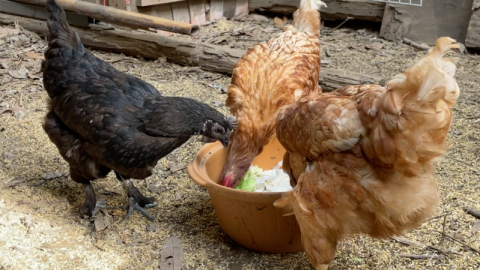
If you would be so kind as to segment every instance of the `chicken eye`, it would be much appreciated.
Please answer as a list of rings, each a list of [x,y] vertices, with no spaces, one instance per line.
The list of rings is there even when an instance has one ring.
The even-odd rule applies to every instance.
[[[219,128],[218,128],[213,131],[216,133],[222,133],[222,130]]]

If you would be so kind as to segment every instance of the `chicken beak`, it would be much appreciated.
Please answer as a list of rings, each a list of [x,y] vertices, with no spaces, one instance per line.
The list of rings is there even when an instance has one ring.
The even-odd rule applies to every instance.
[[[206,136],[204,135],[201,140],[203,143],[211,143],[216,141],[215,139],[208,136]]]
[[[222,144],[224,147],[225,148],[227,148],[228,147],[229,139],[227,138],[220,140]]]
[[[228,130],[225,135],[223,139],[219,140],[221,141],[223,146],[225,147],[223,148],[227,148],[227,147],[229,143],[229,139],[231,135],[231,131],[229,130]]]

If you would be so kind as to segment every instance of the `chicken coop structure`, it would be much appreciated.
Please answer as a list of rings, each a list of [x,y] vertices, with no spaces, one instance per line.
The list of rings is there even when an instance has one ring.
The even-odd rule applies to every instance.
[[[390,3],[403,4],[415,6],[422,6],[422,4],[423,0],[373,0],[371,1],[376,1]]]
[[[110,6],[115,8],[139,13],[176,21],[198,25],[203,25],[210,21],[226,18],[230,19],[236,17],[248,14],[248,0],[84,0],[84,1],[101,5]]]
[[[70,24],[85,28],[92,27],[90,18],[136,29],[151,30],[162,35],[170,35],[174,32],[186,34],[194,34],[199,31],[199,26],[224,18],[233,20],[243,18],[250,12],[258,12],[291,16],[300,4],[300,0],[149,0],[58,0],[67,6],[67,19]],[[323,0],[329,6],[322,9],[321,14],[322,20],[332,21],[339,20],[369,21],[381,24],[380,37],[396,42],[405,42],[405,39],[421,44],[433,45],[436,39],[441,36],[449,36],[464,44],[469,48],[480,49],[480,0]],[[45,20],[48,15],[44,8],[45,0],[0,0],[0,13],[4,13],[41,20]],[[166,23],[183,24],[184,32],[180,31],[174,26],[166,29],[158,26]],[[117,20],[108,20],[116,9],[122,14],[117,16]],[[153,19],[164,20],[155,25],[149,24]],[[81,4],[85,5],[82,11],[77,10]],[[130,19],[137,17],[135,23]],[[97,10],[96,5],[102,6]],[[141,16],[150,18],[137,18]],[[110,46],[116,48],[119,46]]]
[[[462,43],[466,43],[467,47],[480,48],[480,0],[363,0],[321,0],[329,6],[321,10],[321,16],[323,20],[342,20],[349,19],[381,22],[380,36],[388,40],[403,42],[405,38],[420,43],[433,44],[439,36],[449,36]],[[301,0],[271,0],[267,1],[259,0],[249,0],[249,8],[255,10],[264,10],[275,13],[292,14],[296,9]]]

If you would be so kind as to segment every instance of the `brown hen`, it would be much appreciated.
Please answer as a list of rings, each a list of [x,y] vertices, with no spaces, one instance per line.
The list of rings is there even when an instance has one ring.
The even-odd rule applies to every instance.
[[[446,53],[460,46],[449,38],[440,38],[432,51],[409,70],[393,78],[385,88],[377,85],[353,86],[345,87],[328,94],[306,96],[289,106],[285,106],[278,115],[276,126],[277,137],[287,151],[284,157],[284,169],[290,176],[294,189],[275,202],[275,206],[284,208],[295,215],[301,229],[303,246],[310,261],[318,269],[326,269],[333,258],[338,241],[350,234],[365,234],[378,238],[387,238],[417,227],[434,213],[439,201],[436,182],[433,175],[434,171],[433,161],[441,157],[446,149],[446,136],[452,121],[452,107],[459,96],[459,89],[454,77],[457,59],[443,57]]]
[[[320,62],[320,43],[319,39],[320,27],[320,15],[318,11],[324,3],[318,0],[302,0],[299,9],[293,14],[294,18],[293,25],[286,26],[280,35],[266,43],[258,44],[244,55],[235,66],[226,102],[231,112],[236,118],[238,122],[238,127],[231,137],[227,162],[222,173],[223,185],[229,187],[235,187],[249,168],[255,156],[259,155],[266,144],[275,136],[275,118],[280,107],[290,104],[297,98],[304,94],[314,93],[318,95],[321,91],[318,85]]]

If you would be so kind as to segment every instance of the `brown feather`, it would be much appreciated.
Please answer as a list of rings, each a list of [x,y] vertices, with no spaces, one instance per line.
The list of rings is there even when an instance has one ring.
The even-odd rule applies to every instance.
[[[347,86],[330,93],[307,95],[280,111],[276,121],[277,137],[287,151],[283,159],[292,181],[296,184],[291,192],[287,192],[275,205],[293,211],[300,226],[303,244],[308,258],[317,269],[324,269],[333,259],[337,242],[352,234],[366,234],[378,238],[387,238],[417,227],[434,213],[439,201],[434,172],[433,161],[443,156],[446,148],[446,136],[452,122],[452,108],[459,94],[459,89],[454,77],[455,61],[443,58],[448,51],[458,47],[454,40],[440,37],[435,48],[414,66],[402,74],[396,76],[388,83],[386,88],[377,85]]]
[[[291,104],[299,97],[299,93],[305,95],[322,93],[318,84],[320,63],[320,48],[319,33],[320,29],[319,12],[305,6],[299,9],[294,15],[293,25],[286,26],[281,34],[266,43],[258,44],[244,55],[235,66],[226,102],[231,112],[237,119],[238,127],[231,136],[228,159],[222,174],[222,178],[233,176],[233,181],[224,181],[225,185],[236,186],[243,175],[249,168],[254,157],[261,153],[262,149],[275,134],[275,120],[281,107]],[[308,4],[313,0],[307,0]]]

